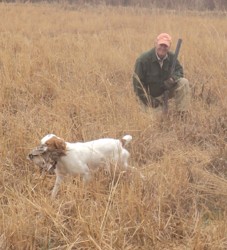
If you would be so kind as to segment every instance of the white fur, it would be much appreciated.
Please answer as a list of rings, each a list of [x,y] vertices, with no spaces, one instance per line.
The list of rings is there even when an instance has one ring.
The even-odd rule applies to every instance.
[[[90,174],[91,170],[103,166],[109,170],[111,164],[118,164],[122,166],[125,170],[128,168],[128,159],[130,155],[129,152],[122,146],[129,143],[132,139],[132,135],[125,135],[121,140],[109,138],[100,139],[88,142],[84,142],[72,143],[66,142],[66,156],[61,156],[57,162],[55,171],[56,175],[56,181],[52,193],[52,199],[56,196],[60,185],[65,175],[71,175],[82,174],[84,181],[88,181],[90,178]],[[49,134],[42,138],[41,143],[44,144],[50,139],[55,136],[55,137],[59,138],[53,134]]]

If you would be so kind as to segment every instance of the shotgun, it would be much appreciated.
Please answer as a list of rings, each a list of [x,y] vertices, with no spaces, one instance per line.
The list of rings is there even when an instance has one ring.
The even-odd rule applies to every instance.
[[[170,72],[170,76],[169,76],[170,78],[173,74],[174,73],[176,64],[180,49],[182,43],[182,39],[180,39],[182,38],[178,39],[177,45],[175,51],[173,61]],[[163,112],[164,114],[168,114],[168,104],[169,90],[165,90],[163,96]]]

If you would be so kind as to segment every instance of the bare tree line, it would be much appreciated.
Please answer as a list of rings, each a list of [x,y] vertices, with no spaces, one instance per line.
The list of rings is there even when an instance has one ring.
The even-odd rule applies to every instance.
[[[130,5],[136,6],[134,5],[147,7],[151,6],[160,8],[175,9],[184,8],[188,9],[203,10],[223,10],[227,9],[227,1],[225,0],[189,0],[191,1],[185,0],[107,0],[103,1],[107,4],[112,5],[121,5],[125,6]],[[101,2],[98,0],[84,0],[87,2]],[[72,3],[76,0],[71,0]]]
[[[27,2],[49,2],[47,3],[56,2],[60,3],[79,4],[90,4],[92,5],[101,4],[113,6],[131,6],[152,7],[170,9],[179,9],[202,10],[227,10],[227,1],[225,0],[189,0],[191,1],[185,0],[44,0],[0,0],[0,2],[18,2],[22,3]]]

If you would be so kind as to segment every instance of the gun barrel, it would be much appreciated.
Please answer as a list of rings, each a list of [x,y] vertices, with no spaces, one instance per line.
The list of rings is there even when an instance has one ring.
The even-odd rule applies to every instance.
[[[170,76],[172,76],[173,72],[174,74],[176,64],[180,49],[182,42],[182,40],[183,39],[179,38],[177,43],[174,55],[173,62],[171,67]],[[165,90],[164,94],[163,95],[163,112],[164,114],[168,114],[168,102],[169,90]]]
[[[174,56],[173,61],[171,68],[171,72],[170,75],[172,75],[175,69],[176,64],[180,49],[182,43],[182,39],[180,38],[179,38],[177,43]]]

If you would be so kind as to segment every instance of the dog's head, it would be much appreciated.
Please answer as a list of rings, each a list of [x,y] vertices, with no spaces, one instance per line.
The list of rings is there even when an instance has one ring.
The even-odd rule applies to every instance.
[[[27,158],[35,164],[35,165],[39,166],[41,170],[52,171],[55,167],[60,157],[66,155],[66,144],[64,140],[52,134],[45,136],[41,141],[41,145],[35,148],[28,154]]]
[[[51,137],[50,139],[46,140],[45,144],[43,145],[47,147],[46,152],[49,152],[54,155],[59,157],[65,155],[66,155],[66,144],[64,140],[56,136]]]
[[[27,159],[31,161],[41,169],[41,170],[50,171],[50,170],[54,165],[55,167],[56,162],[53,158],[52,160],[51,154],[48,150],[48,147],[45,145],[41,145],[35,148],[28,154]]]

